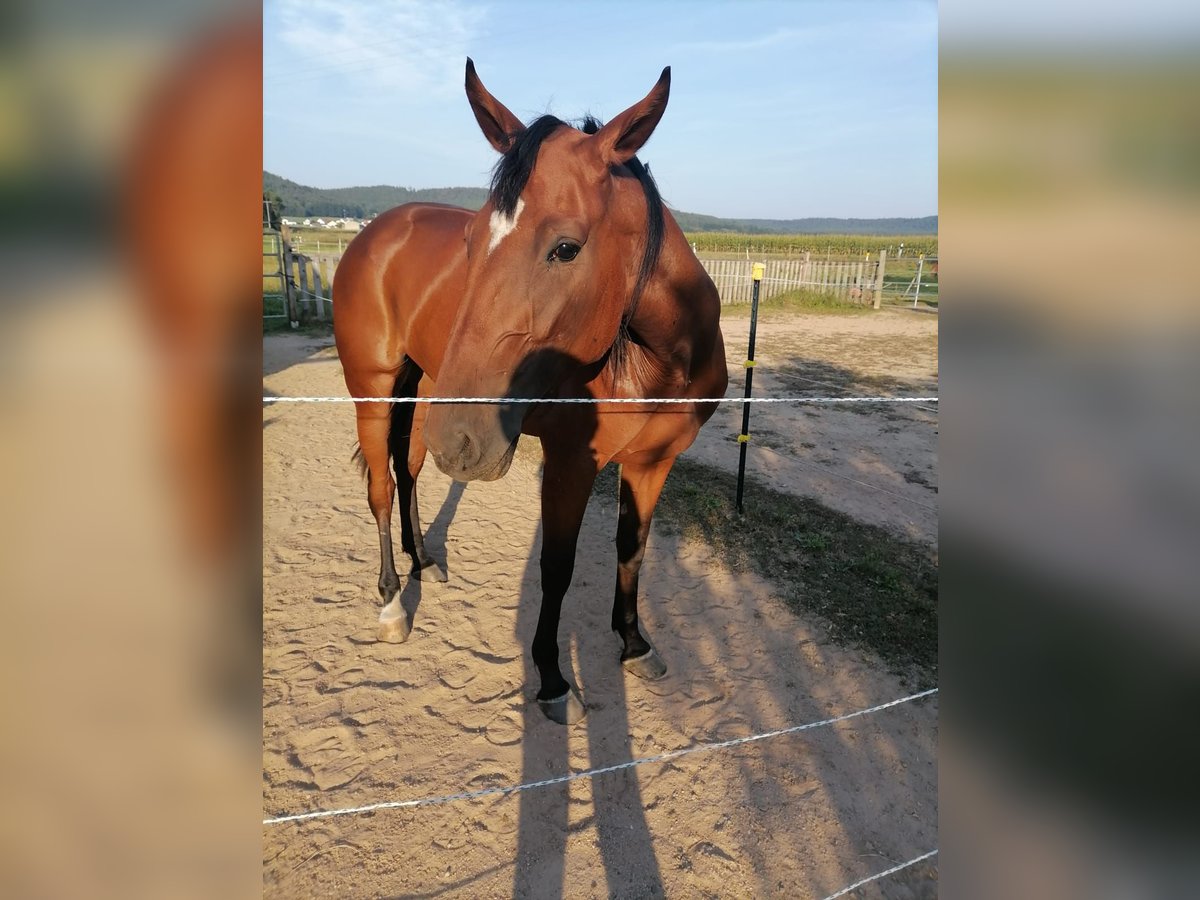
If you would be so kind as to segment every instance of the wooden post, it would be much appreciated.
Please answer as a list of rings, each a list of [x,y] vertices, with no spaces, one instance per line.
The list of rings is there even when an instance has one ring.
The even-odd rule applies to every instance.
[[[312,274],[313,280],[313,291],[316,304],[317,318],[320,321],[325,321],[323,280],[318,267],[320,261],[314,261]]]
[[[284,286],[287,310],[291,327],[298,328],[299,322],[295,284],[292,277],[293,259],[290,247],[285,243],[283,247],[283,260]]]
[[[884,283],[884,277],[887,254],[886,249],[882,249],[879,254],[873,303],[873,309],[880,309]]]
[[[310,294],[308,277],[309,259],[305,256],[297,255],[298,271],[298,280],[300,297],[307,311],[310,298]]]

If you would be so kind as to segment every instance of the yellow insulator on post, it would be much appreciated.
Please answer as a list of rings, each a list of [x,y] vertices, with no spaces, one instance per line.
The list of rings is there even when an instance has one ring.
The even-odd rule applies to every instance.
[[[763,280],[765,269],[764,263],[754,263],[752,266],[752,279],[759,282]]]

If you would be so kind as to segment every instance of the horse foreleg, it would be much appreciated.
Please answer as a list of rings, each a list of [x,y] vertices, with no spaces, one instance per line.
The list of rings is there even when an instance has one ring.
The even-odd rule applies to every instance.
[[[546,717],[562,724],[571,724],[583,718],[585,711],[580,697],[562,675],[559,665],[558,629],[563,600],[572,580],[578,535],[597,469],[587,449],[575,452],[556,452],[544,444],[545,456],[542,490],[543,547],[540,559],[543,597],[532,649],[532,657],[541,679],[541,688],[536,697]]]
[[[623,641],[622,664],[626,670],[640,677],[653,680],[666,674],[666,666],[640,631],[637,610],[639,576],[653,513],[674,460],[670,459],[649,464],[622,464],[620,475],[620,499],[617,536],[618,566],[611,626]]]

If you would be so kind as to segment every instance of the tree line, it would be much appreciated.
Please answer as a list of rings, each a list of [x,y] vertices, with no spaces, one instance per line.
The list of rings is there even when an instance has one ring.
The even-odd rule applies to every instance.
[[[369,218],[394,207],[411,202],[434,202],[479,209],[487,199],[487,189],[480,187],[456,187],[421,189],[385,185],[322,189],[299,184],[264,170],[263,184],[264,195],[277,200],[282,214],[290,218],[322,216]],[[918,235],[936,235],[938,228],[938,217],[863,219],[859,218],[731,219],[673,210],[672,214],[684,232],[735,232],[743,234]]]

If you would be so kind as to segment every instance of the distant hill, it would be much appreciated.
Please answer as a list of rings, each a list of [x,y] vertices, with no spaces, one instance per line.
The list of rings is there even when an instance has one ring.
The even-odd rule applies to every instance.
[[[426,189],[415,189],[385,185],[324,189],[302,185],[269,172],[263,171],[263,191],[277,194],[284,204],[283,215],[293,218],[307,216],[351,216],[359,218],[371,217],[399,205],[416,201],[445,203],[477,209],[486,201],[488,190],[477,187],[457,187]]]
[[[278,195],[284,204],[283,215],[293,218],[303,216],[350,216],[366,218],[408,202],[441,202],[478,210],[487,199],[487,189],[479,187],[459,187],[416,189],[384,185],[327,189],[304,186],[264,170],[263,190]],[[840,234],[907,235],[937,234],[939,217],[858,219],[850,218],[749,219],[729,219],[671,209],[682,230],[689,232],[733,232],[753,234]]]

